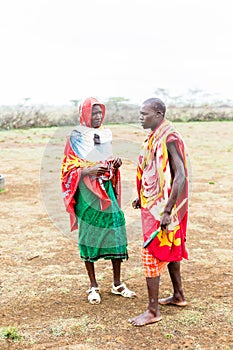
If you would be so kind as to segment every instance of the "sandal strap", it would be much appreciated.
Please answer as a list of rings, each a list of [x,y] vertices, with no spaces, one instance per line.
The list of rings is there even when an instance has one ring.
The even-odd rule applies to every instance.
[[[86,292],[86,293],[97,292],[98,293],[99,292],[99,288],[97,287],[90,287]]]
[[[115,286],[113,283],[113,287],[116,291],[117,290],[121,288],[127,289],[125,288],[127,288],[125,284],[126,283],[123,283],[118,286]]]
[[[123,283],[118,286],[114,286],[116,285],[112,284],[112,293],[115,294],[119,294],[123,296],[124,297],[128,297],[128,298],[136,296],[135,292],[134,292],[127,288],[126,284],[124,283]],[[122,291],[119,291],[120,288],[122,288]]]
[[[121,292],[121,293],[124,297],[128,297],[134,294],[135,293],[130,290],[125,286],[125,287]]]
[[[99,304],[101,302],[101,298],[100,296],[98,287],[92,287],[86,291],[90,294],[88,294],[88,301],[92,304]]]

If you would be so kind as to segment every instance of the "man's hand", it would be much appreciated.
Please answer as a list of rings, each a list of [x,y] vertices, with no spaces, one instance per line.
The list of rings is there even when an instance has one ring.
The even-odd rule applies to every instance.
[[[139,198],[136,198],[132,203],[132,207],[135,209],[141,208],[141,207],[140,203]]]
[[[114,159],[112,163],[113,168],[117,169],[118,168],[122,165],[122,162],[120,158],[118,157],[114,158]]]
[[[168,212],[164,212],[161,219],[160,224],[160,226],[162,230],[166,230],[168,225],[171,223],[171,217],[169,213]]]

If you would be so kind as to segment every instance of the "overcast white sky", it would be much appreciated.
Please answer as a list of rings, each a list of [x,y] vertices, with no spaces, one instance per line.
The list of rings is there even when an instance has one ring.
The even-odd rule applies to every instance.
[[[11,104],[18,103],[28,96],[34,103],[68,103],[70,99],[83,99],[92,95],[103,99],[115,96],[122,96],[139,103],[152,96],[157,88],[169,89],[172,95],[177,95],[191,89],[198,88],[210,93],[217,93],[224,98],[232,98],[233,84],[233,39],[233,0],[227,0],[23,0],[0,0],[0,41],[1,45],[0,66],[0,104]]]

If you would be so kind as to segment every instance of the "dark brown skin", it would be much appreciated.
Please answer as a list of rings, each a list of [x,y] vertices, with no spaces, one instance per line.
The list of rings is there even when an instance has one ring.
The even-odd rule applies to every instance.
[[[169,162],[173,176],[172,189],[163,214],[161,218],[160,225],[162,229],[166,230],[171,221],[171,217],[170,215],[179,195],[183,188],[185,181],[185,172],[183,163],[176,149],[175,144],[169,143],[167,146],[169,154]],[[129,320],[130,323],[135,326],[143,326],[152,323],[157,322],[161,320],[161,316],[159,308],[159,302],[158,297],[160,276],[156,277],[146,278],[148,293],[148,297],[149,301],[147,310],[143,313]],[[140,121],[144,129],[150,129],[153,131],[158,127],[164,118],[164,110],[158,104],[156,109],[152,103],[145,101],[141,107],[140,112]],[[185,298],[183,293],[180,272],[180,262],[171,262],[168,264],[168,268],[174,291],[173,296],[163,300],[163,304],[170,304],[185,303]],[[140,201],[138,197],[131,203],[134,209],[140,208]]]

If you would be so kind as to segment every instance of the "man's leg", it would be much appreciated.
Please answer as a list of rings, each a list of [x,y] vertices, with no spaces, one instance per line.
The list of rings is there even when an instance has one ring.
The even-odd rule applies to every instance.
[[[182,287],[181,275],[180,270],[180,262],[171,262],[168,264],[168,268],[173,287],[173,295],[167,298],[161,299],[159,299],[159,303],[163,305],[168,305],[168,304],[180,306],[186,306],[187,302],[186,302],[184,294]]]
[[[147,277],[146,280],[148,292],[148,301],[149,301],[147,310],[143,313],[129,320],[130,323],[135,326],[142,326],[156,322],[160,321],[162,319],[159,308],[158,304],[158,300],[159,286],[160,276],[156,276],[158,277]]]

